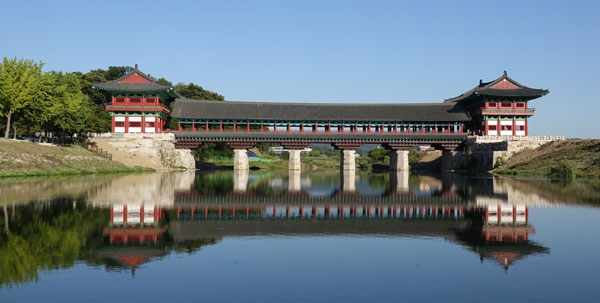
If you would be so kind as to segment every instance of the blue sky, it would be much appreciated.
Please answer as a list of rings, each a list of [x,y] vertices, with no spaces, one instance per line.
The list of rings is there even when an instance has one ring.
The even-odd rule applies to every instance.
[[[164,77],[174,82],[193,82],[223,95],[229,100],[317,102],[440,102],[472,88],[481,78],[485,81],[498,78],[505,69],[511,77],[527,86],[550,89],[550,94],[529,104],[537,110],[530,123],[530,134],[575,137],[600,137],[600,129],[597,125],[600,108],[597,73],[600,67],[600,1],[291,1],[29,1],[10,1],[2,4],[3,15],[0,19],[0,56],[19,57],[45,62],[46,70],[83,71],[117,65],[139,65],[140,69],[156,77]]]

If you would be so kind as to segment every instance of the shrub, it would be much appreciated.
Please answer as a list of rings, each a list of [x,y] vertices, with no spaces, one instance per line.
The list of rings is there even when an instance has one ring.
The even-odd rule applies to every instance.
[[[495,162],[494,167],[499,167],[505,164],[506,162],[504,158],[502,157],[498,157]]]
[[[568,179],[572,179],[576,178],[577,171],[577,167],[574,165],[569,164],[565,162],[562,161],[558,163],[550,166],[549,165],[548,172],[548,176],[554,178]]]

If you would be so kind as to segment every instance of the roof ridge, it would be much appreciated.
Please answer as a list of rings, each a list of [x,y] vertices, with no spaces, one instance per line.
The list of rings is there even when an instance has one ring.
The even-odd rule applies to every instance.
[[[195,102],[199,101],[204,102],[212,102],[216,103],[225,102],[229,103],[250,104],[280,105],[315,105],[338,106],[391,106],[400,105],[423,106],[450,106],[446,103],[442,102],[399,103],[347,103],[341,102],[337,103],[317,102],[284,102],[276,101],[272,102],[266,101],[250,101],[228,100],[224,101],[218,100],[207,100],[187,98],[183,98],[179,97],[175,101],[191,102]]]

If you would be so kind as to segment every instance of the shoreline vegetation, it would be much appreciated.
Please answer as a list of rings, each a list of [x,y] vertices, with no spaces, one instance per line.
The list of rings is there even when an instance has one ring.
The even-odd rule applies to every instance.
[[[37,176],[60,176],[90,174],[129,173],[149,172],[154,170],[148,168],[138,167],[128,167],[118,162],[113,161],[87,150],[79,145],[65,146],[59,146],[47,144],[41,144],[18,140],[0,139],[0,178],[30,177]]]
[[[600,178],[600,140],[596,139],[585,139],[583,140],[572,140],[556,141],[548,143],[536,149],[526,149],[512,156],[507,162],[500,165],[490,172],[504,176],[527,177],[543,177],[553,179],[596,179]]]

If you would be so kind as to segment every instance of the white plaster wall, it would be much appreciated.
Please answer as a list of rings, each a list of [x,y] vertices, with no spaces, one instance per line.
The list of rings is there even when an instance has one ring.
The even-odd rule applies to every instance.
[[[125,117],[121,116],[116,116],[115,119],[115,121],[122,122],[126,121],[125,120]]]
[[[115,133],[123,133],[125,132],[125,128],[123,127],[115,127]]]
[[[503,120],[499,122],[502,124],[500,125],[512,125],[513,123],[513,121],[511,120]]]
[[[512,130],[506,131],[505,129],[504,131],[500,131],[500,135],[505,136],[505,135],[508,136],[512,135]],[[131,131],[131,128],[130,129]]]
[[[141,122],[142,120],[141,118],[143,117],[129,117],[129,121],[132,122]]]
[[[141,132],[141,127],[129,127],[128,132],[133,133],[141,133],[142,131]]]
[[[488,120],[488,125],[497,125],[497,121],[495,120]]]
[[[518,120],[514,122],[516,123],[514,124],[519,125],[525,125],[525,121],[523,120]]]
[[[155,121],[155,117],[146,117],[145,120],[147,122],[153,122]]]
[[[516,131],[515,135],[516,134],[518,136],[525,136],[525,131]]]

